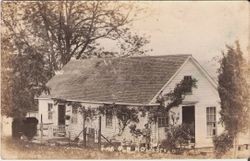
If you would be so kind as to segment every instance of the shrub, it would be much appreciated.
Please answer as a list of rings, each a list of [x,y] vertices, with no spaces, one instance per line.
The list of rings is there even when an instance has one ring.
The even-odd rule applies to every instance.
[[[185,146],[189,144],[192,138],[192,131],[190,126],[185,124],[177,126],[176,126],[169,129],[167,133],[167,139],[163,140],[161,144],[161,147],[166,149],[172,153],[183,153],[185,148]]]
[[[37,132],[37,128],[38,120],[35,118],[29,117],[31,118],[25,118],[27,119],[23,120],[23,133],[28,139],[29,140],[30,140],[35,136]]]
[[[19,138],[21,137],[23,133],[22,129],[23,125],[23,120],[19,118],[14,118],[12,122],[12,137],[17,139],[21,139]]]
[[[232,137],[227,133],[225,132],[218,136],[215,136],[213,139],[214,148],[216,157],[219,158],[220,158],[228,151],[233,147],[233,137]]]

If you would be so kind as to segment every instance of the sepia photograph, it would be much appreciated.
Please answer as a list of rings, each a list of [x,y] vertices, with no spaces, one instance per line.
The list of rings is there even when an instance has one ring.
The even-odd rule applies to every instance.
[[[250,3],[246,1],[79,1],[73,0],[45,1],[3,1],[1,3],[1,139],[1,159],[7,160],[14,159],[40,159],[83,159],[219,159],[245,159],[250,158],[250,59]]]

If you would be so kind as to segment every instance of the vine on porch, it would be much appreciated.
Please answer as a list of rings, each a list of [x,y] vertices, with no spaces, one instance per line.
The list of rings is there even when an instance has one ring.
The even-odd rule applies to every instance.
[[[161,104],[157,107],[142,107],[138,108],[139,112],[140,110],[142,114],[141,116],[145,116],[147,112],[148,114],[148,123],[145,123],[148,125],[152,123],[152,122],[156,122],[158,117],[161,116],[169,116],[168,114],[171,108],[175,107],[181,104],[184,99],[185,99],[185,95],[193,88],[197,88],[197,80],[194,78],[186,80],[186,79],[181,80],[181,82],[176,85],[175,88],[168,93],[162,95],[162,91],[157,98],[157,103]],[[142,132],[143,130],[138,129],[135,124],[130,126],[130,131],[133,135],[138,136],[142,135],[143,134]]]
[[[138,123],[139,121],[138,115],[139,111],[135,108],[134,107],[130,107],[123,105],[118,105],[114,104],[110,105],[105,104],[104,106],[100,106],[99,109],[100,113],[104,115],[105,115],[107,111],[111,111],[113,115],[115,115],[117,117],[119,126],[119,134],[117,135],[121,135],[126,127],[131,123]]]
[[[106,115],[107,111],[111,111],[113,115],[117,116],[119,127],[119,136],[123,133],[125,128],[130,124],[132,124],[129,126],[131,134],[137,137],[143,135],[143,130],[146,130],[144,129],[138,129],[136,125],[139,121],[139,112],[141,117],[146,117],[144,116],[148,115],[148,121],[145,125],[145,127],[148,127],[152,122],[156,122],[158,117],[161,116],[168,116],[168,114],[171,108],[175,107],[181,104],[187,93],[190,89],[198,87],[197,86],[197,80],[193,78],[187,80],[183,79],[181,82],[176,85],[174,89],[170,91],[170,92],[163,95],[162,91],[157,98],[157,103],[159,103],[159,107],[152,107],[148,106],[144,107],[129,107],[125,105],[121,105],[113,104],[110,105],[106,104],[102,106],[99,106],[99,108],[86,108],[79,102],[74,102],[61,99],[54,99],[56,104],[57,103],[64,103],[68,105],[70,105],[74,108],[80,108],[82,113],[83,111],[86,119],[88,117],[92,119],[99,114],[101,114]]]

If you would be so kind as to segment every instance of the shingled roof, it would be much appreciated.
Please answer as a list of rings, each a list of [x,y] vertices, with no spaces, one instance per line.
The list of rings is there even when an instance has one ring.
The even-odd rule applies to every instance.
[[[118,58],[100,59],[76,60],[72,60],[64,66],[61,72],[53,77],[46,85],[51,88],[50,97],[71,100],[97,102],[110,102],[117,103],[140,104],[149,104],[153,98],[177,71],[190,55],[169,55],[167,56],[146,56],[140,57]]]

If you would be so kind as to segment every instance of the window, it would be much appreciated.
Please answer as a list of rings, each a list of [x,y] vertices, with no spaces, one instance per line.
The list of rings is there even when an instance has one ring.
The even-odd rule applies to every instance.
[[[184,92],[191,93],[192,91],[192,86],[190,86],[192,83],[192,77],[190,76],[184,76],[184,83],[186,83],[187,87],[185,90],[187,90]]]
[[[112,127],[112,121],[113,115],[112,114],[112,110],[107,110],[106,113],[106,127]]]
[[[158,127],[167,127],[168,123],[168,118],[166,117],[158,117]]]
[[[53,119],[53,104],[52,103],[48,103],[48,118],[49,120]]]
[[[206,111],[207,125],[207,136],[215,136],[216,134],[216,108],[214,107],[207,107]]]
[[[76,124],[78,121],[77,115],[78,113],[78,109],[74,107],[72,107],[72,112],[71,123]]]

